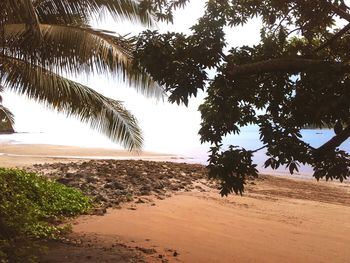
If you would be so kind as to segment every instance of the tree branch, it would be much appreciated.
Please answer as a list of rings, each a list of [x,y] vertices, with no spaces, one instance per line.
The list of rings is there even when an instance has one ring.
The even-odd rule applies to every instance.
[[[343,35],[348,31],[350,30],[350,23],[348,24],[338,32],[334,35],[328,40],[320,46],[313,51],[317,52],[332,44],[332,43]]]
[[[315,149],[315,154],[318,155],[322,153],[332,151],[336,148],[338,147],[346,140],[350,137],[350,125],[349,125],[341,132],[332,138],[321,146],[319,148]]]
[[[251,151],[251,153],[255,153],[267,147],[269,145],[265,145],[257,149]]]
[[[340,17],[350,22],[350,14],[346,12],[340,8],[327,1],[325,1],[325,2],[332,11]]]
[[[240,65],[233,65],[231,61],[227,65],[226,72],[227,76],[232,78],[240,76],[265,73],[278,72],[295,73],[305,71],[317,72],[328,71],[336,71],[343,72],[350,71],[350,65],[346,63],[326,61],[320,60],[300,58],[276,58],[278,59],[273,59]]]

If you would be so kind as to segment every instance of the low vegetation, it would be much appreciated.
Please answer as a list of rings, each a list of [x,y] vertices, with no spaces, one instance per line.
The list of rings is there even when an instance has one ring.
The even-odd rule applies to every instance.
[[[58,239],[62,234],[66,232],[68,227],[59,226],[58,224],[63,218],[85,213],[91,208],[92,204],[91,199],[87,197],[79,190],[65,186],[42,177],[34,173],[27,172],[22,170],[0,168],[0,263],[15,262],[35,262],[35,255],[40,249],[36,241],[44,239]]]

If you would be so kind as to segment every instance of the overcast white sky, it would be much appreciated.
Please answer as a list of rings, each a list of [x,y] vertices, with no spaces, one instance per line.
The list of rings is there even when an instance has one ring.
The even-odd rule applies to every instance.
[[[80,82],[93,88],[105,95],[125,102],[125,106],[137,117],[143,130],[145,139],[145,150],[150,150],[162,152],[179,152],[191,147],[200,145],[199,141],[198,132],[200,121],[200,115],[197,109],[203,98],[204,94],[192,99],[188,108],[148,99],[136,93],[133,89],[113,80],[109,80],[104,76],[92,76],[88,79],[79,78]],[[15,114],[16,120],[15,129],[20,132],[43,132],[50,135],[58,143],[65,143],[76,145],[111,146],[110,142],[102,135],[91,131],[88,126],[82,124],[76,120],[67,118],[63,115],[52,112],[46,109],[41,105],[6,91],[3,95],[5,105]],[[179,10],[176,14],[174,24],[159,24],[159,31],[176,31],[189,32],[189,27],[194,24],[204,11],[204,0],[193,0],[184,10]],[[252,44],[258,41],[259,35],[259,21],[252,23],[244,28],[231,29],[228,38],[229,43],[236,45]],[[135,34],[145,28],[138,25],[116,23],[109,19],[93,26],[100,28],[115,31],[121,34],[131,33]]]

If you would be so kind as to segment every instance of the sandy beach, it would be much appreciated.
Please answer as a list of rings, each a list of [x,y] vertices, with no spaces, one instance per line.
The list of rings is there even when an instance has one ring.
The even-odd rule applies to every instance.
[[[350,230],[348,222],[350,215],[350,208],[318,202],[299,199],[280,199],[276,197],[269,200],[265,195],[263,201],[249,196],[241,198],[233,197],[221,199],[213,193],[209,194],[179,194],[165,200],[156,202],[156,206],[139,205],[136,211],[127,209],[111,210],[103,217],[91,217],[78,219],[73,232],[100,235],[111,242],[122,242],[131,247],[142,247],[155,250],[153,255],[148,258],[150,262],[157,262],[159,255],[171,262],[321,262],[348,262],[350,258],[350,252],[348,248]],[[178,256],[174,257],[173,251],[177,252]]]
[[[42,263],[63,262],[223,262],[350,262],[350,253],[348,247],[350,240],[350,184],[290,179],[271,176],[262,176],[258,179],[248,182],[245,194],[241,196],[220,197],[214,183],[205,180],[205,170],[202,166],[158,162],[99,160],[89,161],[71,157],[75,155],[96,157],[113,155],[129,158],[126,152],[109,150],[51,146],[0,145],[0,166],[15,167],[27,166],[38,163],[33,169],[72,185],[86,189],[96,196],[98,188],[103,198],[100,205],[108,210],[103,216],[93,215],[82,216],[73,221],[73,232],[70,237],[72,242],[62,243],[49,243],[49,253],[41,259]],[[153,158],[166,161],[170,155],[144,153],[138,157],[148,159]],[[115,196],[123,195],[128,197],[114,202]],[[94,188],[85,181],[94,179]],[[43,164],[47,162],[56,162],[56,165]]]
[[[151,152],[132,152],[125,150],[98,148],[88,148],[68,146],[37,144],[0,144],[0,167],[22,167],[34,164],[42,163],[65,162],[94,159],[137,159],[160,160],[168,160],[180,158],[174,155],[168,154],[162,154]]]

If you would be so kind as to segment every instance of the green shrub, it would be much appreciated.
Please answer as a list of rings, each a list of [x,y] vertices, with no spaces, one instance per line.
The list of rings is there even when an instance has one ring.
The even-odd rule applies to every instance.
[[[91,199],[83,195],[81,191],[76,189],[67,187],[61,184],[51,181],[36,174],[21,170],[0,168],[0,263],[7,262],[32,262],[33,258],[30,254],[37,249],[34,240],[40,238],[49,239],[58,238],[66,229],[55,224],[65,217],[73,216],[87,212],[91,207],[92,203]]]

